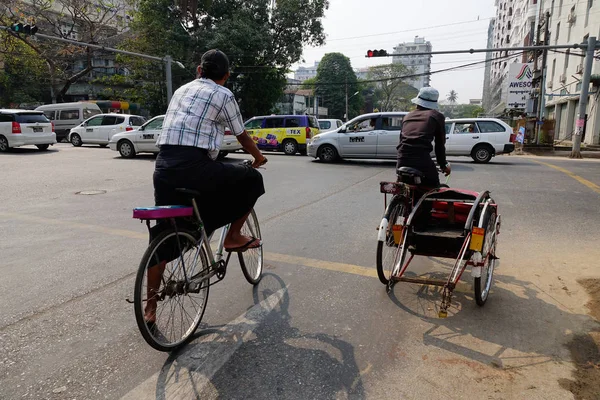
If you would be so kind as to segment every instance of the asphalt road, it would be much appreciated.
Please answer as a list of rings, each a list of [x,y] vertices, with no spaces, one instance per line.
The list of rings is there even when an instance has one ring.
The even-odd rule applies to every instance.
[[[396,285],[390,297],[375,276],[376,229],[383,211],[383,197],[378,191],[379,181],[394,178],[394,162],[359,161],[328,165],[306,158],[272,154],[264,176],[267,192],[256,205],[265,243],[267,265],[263,280],[254,288],[246,282],[234,261],[225,280],[212,288],[207,310],[195,340],[176,354],[159,353],[145,344],[136,327],[132,306],[124,300],[133,295],[134,274],[148,241],[144,225],[131,218],[132,207],[153,204],[151,178],[155,159],[149,155],[126,161],[108,149],[60,144],[45,153],[26,148],[0,155],[0,399],[178,399],[204,398],[267,399],[384,399],[388,398],[587,399],[584,393],[600,393],[578,358],[598,349],[593,340],[600,326],[589,314],[588,297],[580,279],[599,278],[600,168],[599,161],[504,156],[480,166],[465,158],[454,158],[450,186],[476,190],[491,189],[504,220],[497,251],[501,261],[488,303],[481,309],[473,300],[470,273],[464,273],[448,318],[437,319],[438,290],[405,283]],[[448,260],[422,258],[414,264],[416,272],[448,273]],[[241,154],[229,156],[232,163],[245,157]],[[77,192],[92,190],[103,194],[83,195]]]

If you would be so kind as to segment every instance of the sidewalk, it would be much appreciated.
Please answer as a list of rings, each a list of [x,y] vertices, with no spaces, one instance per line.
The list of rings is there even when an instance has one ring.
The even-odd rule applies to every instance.
[[[546,156],[547,157],[560,157],[567,158],[571,155],[572,145],[565,143],[564,144],[552,146],[553,145],[525,145],[522,154],[518,154],[514,152],[510,155]],[[600,159],[600,147],[596,146],[582,146],[581,152],[582,158],[589,158]]]

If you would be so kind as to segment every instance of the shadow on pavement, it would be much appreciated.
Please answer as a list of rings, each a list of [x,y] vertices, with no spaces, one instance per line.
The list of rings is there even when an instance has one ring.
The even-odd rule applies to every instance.
[[[276,307],[261,320],[244,322],[224,329],[210,329],[209,333],[217,333],[214,340],[202,342],[193,342],[169,358],[161,370],[156,389],[156,399],[165,400],[173,397],[191,399],[223,398],[228,399],[307,399],[364,398],[365,394],[359,369],[355,360],[353,346],[331,335],[304,333],[291,326],[288,310],[290,302],[289,293],[284,289],[284,294]],[[253,290],[254,301],[256,305],[286,287],[285,282],[276,274],[266,273]],[[207,331],[202,331],[203,338]]]
[[[40,150],[34,147],[23,147],[11,148],[5,152],[0,152],[1,155],[6,156],[31,156],[48,154],[53,153],[58,153],[59,149],[51,147],[46,150]]]
[[[600,353],[598,349],[600,324],[588,315],[571,312],[566,306],[558,306],[547,301],[541,297],[552,299],[550,295],[543,292],[535,283],[517,279],[511,276],[495,274],[491,293],[485,306],[479,307],[475,304],[469,270],[465,273],[454,294],[452,304],[446,319],[437,318],[442,288],[398,282],[388,296],[400,309],[433,325],[423,333],[423,345],[436,347],[476,362],[488,365],[507,372],[517,372],[520,368],[559,361],[573,361],[577,368],[574,374],[574,380],[560,380],[559,384],[564,388],[573,392],[578,400],[589,397],[577,397],[578,393],[600,393]],[[437,260],[437,271],[417,275],[447,280],[452,260]],[[448,358],[439,361],[463,365],[475,369],[480,368],[468,360]],[[490,347],[497,349],[493,352],[486,352]],[[597,334],[596,343],[591,336]],[[582,372],[582,368],[592,370]],[[448,272],[441,272],[442,267]]]

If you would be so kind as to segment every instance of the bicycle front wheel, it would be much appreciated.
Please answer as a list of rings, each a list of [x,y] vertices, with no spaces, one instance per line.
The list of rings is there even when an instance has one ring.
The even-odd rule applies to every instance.
[[[263,263],[263,245],[257,248],[249,249],[242,253],[238,253],[239,262],[243,273],[247,281],[251,284],[255,285],[262,279]],[[252,210],[241,230],[242,235],[253,237],[262,240],[258,219],[254,210]]]
[[[408,216],[408,200],[401,196],[394,196],[385,212],[384,219],[388,223],[384,226],[385,232],[380,232],[380,239],[377,246],[377,272],[379,279],[382,283],[387,285],[390,280],[395,266],[399,258],[403,252],[402,248],[405,234],[404,225]]]
[[[202,242],[197,240],[198,233],[185,230],[175,230],[170,228],[156,237],[149,246],[141,260],[135,282],[134,297],[135,316],[139,330],[148,344],[159,351],[170,351],[184,344],[191,338],[202,319],[205,310],[209,292],[209,281],[198,281],[202,276],[208,274],[209,266],[207,255]]]

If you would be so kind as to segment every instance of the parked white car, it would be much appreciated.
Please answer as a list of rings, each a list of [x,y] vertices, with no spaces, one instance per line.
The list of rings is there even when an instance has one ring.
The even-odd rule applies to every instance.
[[[342,121],[338,119],[319,119],[318,121],[320,133],[324,133],[330,131],[335,130],[339,128],[343,125]]]
[[[158,153],[159,149],[155,144],[162,130],[165,115],[161,115],[153,118],[137,129],[123,132],[113,135],[108,144],[112,150],[119,152],[122,157],[127,158],[133,158],[139,153]]]
[[[138,128],[144,124],[145,120],[143,117],[139,116],[124,114],[98,114],[86,120],[76,127],[71,129],[67,139],[77,148],[83,144],[97,144],[105,148],[109,143],[110,139],[116,134],[122,132],[131,131]]]
[[[49,146],[56,143],[56,137],[53,124],[41,111],[33,111],[14,109],[0,109],[0,152],[6,152],[13,148],[28,145],[35,145],[41,150],[47,150]]]
[[[155,145],[161,132],[165,115],[161,115],[153,118],[147,122],[138,129],[130,131],[123,132],[113,135],[109,143],[111,150],[118,151],[123,158],[133,158],[139,153],[159,153],[159,148]],[[220,159],[225,158],[228,153],[241,149],[241,145],[228,129],[226,129],[224,138],[219,155]]]
[[[499,154],[507,154],[514,151],[514,143],[511,142],[511,137],[513,130],[509,125],[499,119],[491,118],[465,118],[461,119],[448,119],[445,121],[446,135],[446,155],[451,156],[469,156],[477,163],[487,163],[495,156]]]
[[[361,115],[346,123],[336,130],[318,134],[314,136],[308,145],[308,155],[319,159],[324,162],[332,162],[342,158],[365,158],[394,159],[398,156],[396,148],[398,144],[403,120],[407,112],[381,112]]]

